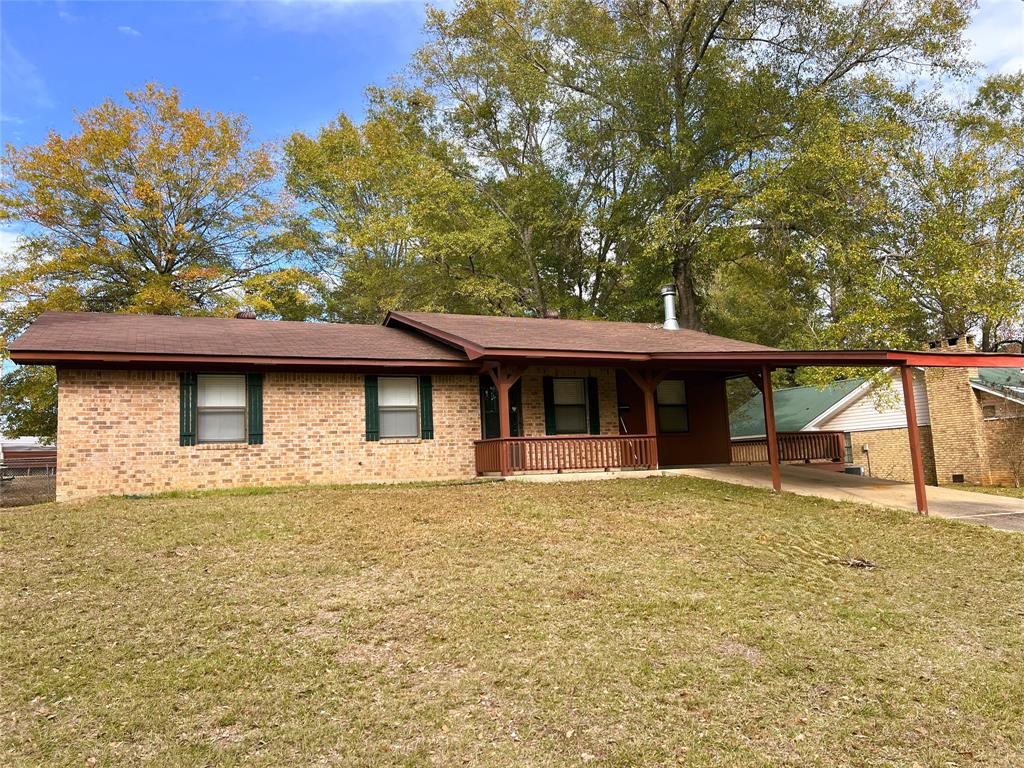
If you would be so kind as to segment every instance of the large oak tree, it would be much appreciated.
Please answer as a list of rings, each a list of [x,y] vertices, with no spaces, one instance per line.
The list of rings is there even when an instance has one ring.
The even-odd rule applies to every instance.
[[[227,314],[246,301],[246,290],[256,291],[264,309],[275,300],[294,311],[301,277],[290,269],[273,282],[269,280],[288,245],[279,239],[282,210],[273,186],[275,168],[267,148],[252,146],[245,118],[184,108],[177,92],[150,85],[127,95],[125,103],[109,101],[78,115],[78,131],[69,137],[52,133],[43,145],[6,149],[0,180],[0,220],[16,222],[22,234],[17,250],[0,272],[0,325],[6,343],[44,310],[65,310],[191,314]],[[38,431],[40,422],[18,416],[33,409],[52,409],[52,401],[38,403],[42,374],[20,372],[4,377],[4,401],[23,405],[5,409],[6,430],[15,433]]]

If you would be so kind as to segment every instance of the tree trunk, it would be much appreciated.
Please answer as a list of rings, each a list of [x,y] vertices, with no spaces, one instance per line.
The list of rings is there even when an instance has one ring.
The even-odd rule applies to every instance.
[[[690,263],[689,256],[684,256],[676,260],[673,266],[673,277],[678,293],[678,320],[681,328],[703,331],[704,327],[701,319]]]
[[[520,229],[520,243],[526,260],[534,295],[534,305],[539,317],[544,317],[547,310],[546,298],[535,254],[532,247],[532,240],[533,230],[532,226],[527,226]]]

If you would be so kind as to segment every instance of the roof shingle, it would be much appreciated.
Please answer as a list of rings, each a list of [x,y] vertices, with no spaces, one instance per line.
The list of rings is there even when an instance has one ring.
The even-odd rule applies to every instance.
[[[548,319],[413,312],[392,312],[387,322],[391,325],[402,324],[405,319],[463,340],[478,347],[497,350],[518,349],[572,352],[662,354],[677,353],[775,351],[771,347],[725,338],[691,330],[670,331],[652,324],[590,320]]]
[[[150,355],[178,355],[424,361],[463,361],[467,358],[459,351],[413,332],[384,326],[196,317],[94,313],[47,312],[40,316],[10,347],[11,353],[46,352],[106,353]]]

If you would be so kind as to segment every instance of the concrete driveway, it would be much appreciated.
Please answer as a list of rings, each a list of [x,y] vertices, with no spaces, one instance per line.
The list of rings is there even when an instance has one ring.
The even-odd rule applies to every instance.
[[[798,494],[905,509],[916,512],[914,487],[910,484],[864,477],[794,465],[784,465],[782,469],[782,490]],[[1001,530],[1024,532],[1024,499],[1020,499],[960,490],[949,487],[929,487],[927,491],[930,515],[984,525]],[[770,468],[765,465],[732,465],[669,470],[673,474],[681,474],[762,488],[771,488]]]

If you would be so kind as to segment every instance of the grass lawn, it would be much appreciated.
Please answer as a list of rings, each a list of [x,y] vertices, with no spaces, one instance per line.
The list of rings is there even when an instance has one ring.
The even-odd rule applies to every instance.
[[[263,494],[213,494],[28,507],[0,511],[0,765],[20,765],[697,766],[1018,766],[1024,763],[1024,536],[900,513],[682,478],[544,485],[504,484],[325,488]],[[850,567],[850,558],[872,561],[874,568]]]
[[[1024,498],[1024,487],[1002,486],[959,485],[951,485],[947,487],[963,490],[1017,498]]]

